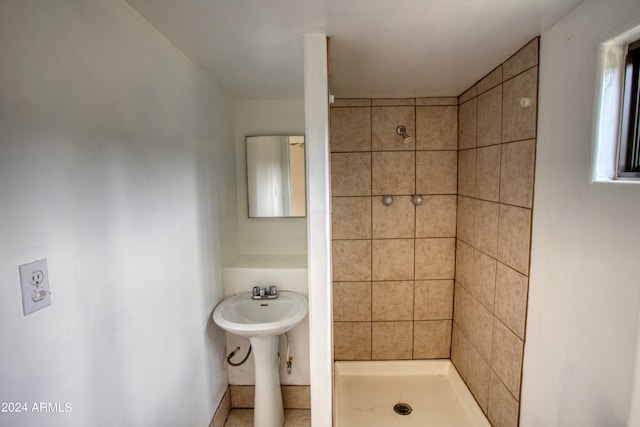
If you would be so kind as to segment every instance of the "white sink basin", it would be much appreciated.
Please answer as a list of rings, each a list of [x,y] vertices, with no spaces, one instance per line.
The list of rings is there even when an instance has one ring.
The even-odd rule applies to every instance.
[[[247,337],[265,336],[272,335],[276,336],[284,333],[294,328],[304,319],[308,312],[308,302],[305,296],[294,292],[280,291],[278,299],[253,300],[251,292],[238,294],[224,300],[216,307],[213,313],[213,319],[216,324],[227,331],[236,335]]]

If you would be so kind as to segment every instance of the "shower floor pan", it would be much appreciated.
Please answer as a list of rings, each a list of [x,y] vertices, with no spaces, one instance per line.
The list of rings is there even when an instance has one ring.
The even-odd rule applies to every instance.
[[[391,361],[335,362],[335,385],[334,410],[336,427],[387,427],[391,426],[408,427],[458,427],[490,427],[491,425],[454,367],[449,360],[429,360],[425,361]]]

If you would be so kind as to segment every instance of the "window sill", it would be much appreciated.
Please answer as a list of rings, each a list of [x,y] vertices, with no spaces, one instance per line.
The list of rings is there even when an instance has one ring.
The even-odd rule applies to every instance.
[[[597,178],[592,181],[592,183],[597,184],[603,184],[632,185],[636,185],[640,184],[640,178],[618,178],[614,179],[608,178]]]

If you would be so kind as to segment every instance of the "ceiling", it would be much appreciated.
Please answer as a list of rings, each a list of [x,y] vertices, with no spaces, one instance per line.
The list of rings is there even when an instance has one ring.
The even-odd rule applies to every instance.
[[[330,38],[331,92],[338,97],[396,97],[457,96],[530,40],[544,31],[577,6],[581,0],[202,0],[127,0],[134,8],[236,99],[303,98],[303,34],[326,33]]]

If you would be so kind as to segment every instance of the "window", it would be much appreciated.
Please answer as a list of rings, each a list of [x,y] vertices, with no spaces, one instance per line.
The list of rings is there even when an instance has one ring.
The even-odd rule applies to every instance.
[[[618,165],[617,176],[620,178],[640,178],[640,40],[629,43],[625,61],[624,88],[624,94],[622,108],[622,119],[620,131],[620,138],[618,158]]]
[[[594,139],[592,173],[592,182],[640,185],[640,25],[636,24],[600,44],[599,49],[596,95],[596,103],[593,133]]]

